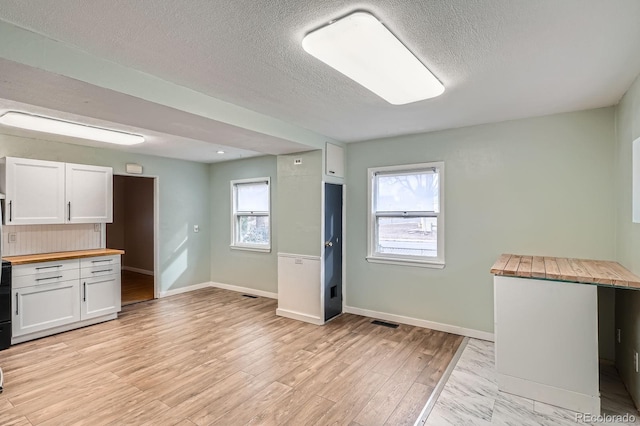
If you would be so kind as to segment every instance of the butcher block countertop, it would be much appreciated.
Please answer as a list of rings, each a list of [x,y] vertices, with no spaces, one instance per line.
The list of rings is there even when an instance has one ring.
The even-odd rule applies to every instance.
[[[513,277],[532,278],[573,282],[634,289],[640,290],[640,278],[632,273],[615,261],[584,260],[580,259],[502,254],[494,264],[490,272],[495,275]]]
[[[114,255],[124,254],[124,250],[114,249],[94,249],[90,250],[72,251],[35,254],[29,255],[11,256],[3,257],[3,260],[9,261],[13,265],[17,265],[33,263],[50,261],[74,259],[99,256]]]

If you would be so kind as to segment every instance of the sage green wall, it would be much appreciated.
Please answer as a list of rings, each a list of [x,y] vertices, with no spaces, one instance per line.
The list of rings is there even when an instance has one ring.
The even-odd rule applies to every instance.
[[[490,267],[500,253],[506,253],[610,259],[614,257],[613,178],[614,108],[604,108],[423,134],[357,143],[347,145],[347,259],[346,301],[348,306],[395,314],[489,332],[493,332],[493,294]],[[372,167],[426,162],[445,161],[445,254],[446,266],[444,270],[370,263],[365,260],[367,235],[367,168]]]
[[[280,226],[278,234],[278,248],[280,252],[294,254],[316,256],[321,256],[321,214],[322,178],[323,174],[322,161],[322,150],[287,155],[279,155],[277,161],[278,185],[278,204],[280,219]],[[293,164],[295,159],[301,159],[303,164],[297,165]]]
[[[275,293],[277,292],[278,213],[277,190],[278,186],[277,177],[277,156],[263,156],[259,157],[220,163],[210,164],[211,210],[211,280],[215,282],[240,286]],[[231,197],[230,180],[256,178],[258,177],[271,177],[271,253],[266,253],[230,249],[231,235]]]
[[[617,227],[616,231],[617,239],[617,257],[620,262],[635,273],[640,275],[640,224],[632,224],[632,141],[640,137],[640,76],[629,89],[616,108],[616,180],[615,185],[617,197]]]
[[[632,142],[640,136],[640,76],[629,89],[616,108],[616,146],[615,167],[616,213],[616,257],[619,262],[636,274],[640,275],[640,224],[632,223]],[[640,292],[625,290],[616,290],[616,327],[621,329],[621,343],[616,345],[616,365],[620,374],[637,406],[640,406],[640,375],[634,371],[634,352],[640,352]]]
[[[133,162],[143,165],[145,175],[159,176],[159,286],[161,292],[210,281],[210,214],[208,165],[192,162],[128,153],[120,151],[75,145],[43,140],[31,139],[0,134],[0,157],[10,156],[113,167],[115,174],[125,174],[125,164]],[[200,227],[200,233],[193,233],[193,227],[197,223]]]

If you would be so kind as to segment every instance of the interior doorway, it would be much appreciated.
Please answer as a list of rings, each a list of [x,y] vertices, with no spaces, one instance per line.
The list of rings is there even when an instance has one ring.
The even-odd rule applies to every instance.
[[[324,319],[326,321],[342,313],[343,295],[342,281],[343,255],[343,186],[337,184],[325,183],[324,198],[324,274]]]
[[[113,223],[107,224],[106,231],[106,247],[125,250],[122,260],[121,268],[122,272],[121,287],[122,305],[126,305],[154,299],[155,293],[155,178],[151,177],[114,175],[113,188]]]

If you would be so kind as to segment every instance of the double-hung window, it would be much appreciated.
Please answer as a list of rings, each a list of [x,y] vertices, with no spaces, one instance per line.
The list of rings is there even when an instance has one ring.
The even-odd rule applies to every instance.
[[[241,249],[260,251],[270,251],[270,178],[264,178],[248,179],[231,181],[232,201],[232,236],[231,247]]]
[[[443,196],[444,162],[429,163],[375,168],[369,169],[369,191],[368,254],[367,258],[370,262],[393,263],[439,268],[444,267],[444,201]]]

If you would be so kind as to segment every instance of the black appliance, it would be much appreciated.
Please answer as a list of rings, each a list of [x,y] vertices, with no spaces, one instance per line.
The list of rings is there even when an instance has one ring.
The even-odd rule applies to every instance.
[[[12,327],[11,323],[12,311],[12,304],[11,273],[11,263],[6,261],[2,261],[2,264],[0,280],[0,350],[7,349],[11,343]]]

